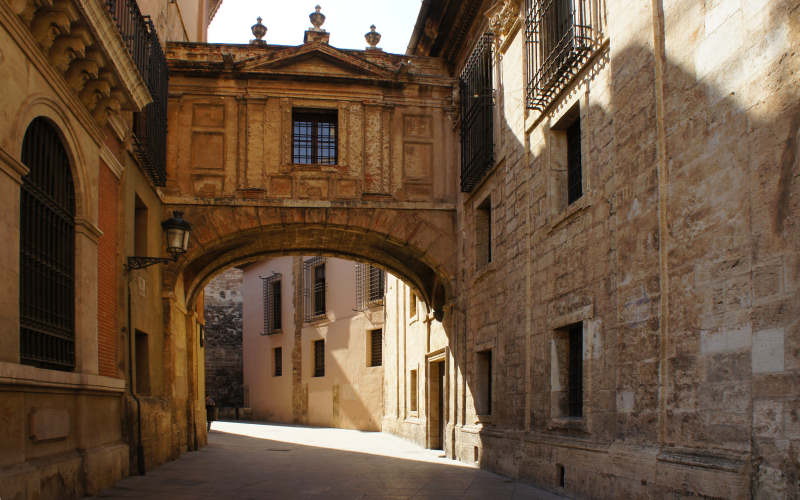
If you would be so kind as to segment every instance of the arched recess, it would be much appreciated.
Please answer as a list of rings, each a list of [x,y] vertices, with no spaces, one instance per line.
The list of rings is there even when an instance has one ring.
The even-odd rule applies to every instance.
[[[28,126],[22,142],[21,160],[30,170],[22,179],[20,209],[20,361],[25,364],[60,370],[73,370],[75,366],[76,247],[75,234],[76,196],[70,159],[57,127],[48,118],[36,117]]]
[[[21,158],[23,140],[28,127],[35,119],[40,118],[46,119],[54,126],[65,149],[69,162],[75,194],[75,214],[77,220],[95,220],[92,210],[94,206],[93,199],[94,193],[86,188],[91,184],[87,181],[89,177],[87,157],[69,118],[68,112],[64,110],[58,102],[41,95],[33,95],[21,104],[12,128],[13,142],[14,148],[10,151],[16,158]]]
[[[308,220],[308,213],[303,211],[304,218],[294,217],[298,209],[287,207],[279,209],[278,221],[243,229],[237,225],[234,210],[247,211],[246,207],[228,208],[222,213],[213,214],[215,208],[205,207],[208,213],[202,214],[202,210],[188,208],[185,218],[194,224],[193,242],[187,255],[164,269],[164,290],[184,290],[187,309],[191,310],[198,293],[215,275],[229,267],[281,255],[318,255],[338,257],[374,265],[396,275],[418,291],[421,298],[441,317],[445,305],[452,296],[455,271],[455,240],[450,228],[435,224],[437,217],[431,218],[423,214],[389,214],[387,223],[376,226],[375,221],[387,216],[379,214],[357,218],[351,213],[345,222],[333,223],[326,210],[313,222]]]

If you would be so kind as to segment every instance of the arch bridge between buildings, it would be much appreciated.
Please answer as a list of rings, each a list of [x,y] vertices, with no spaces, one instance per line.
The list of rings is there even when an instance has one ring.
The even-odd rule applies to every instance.
[[[167,48],[170,76],[166,178],[162,193],[166,218],[172,210],[182,210],[195,229],[188,254],[164,270],[164,289],[172,299],[191,311],[201,289],[214,275],[228,267],[278,255],[296,254],[337,256],[376,265],[407,281],[441,318],[448,298],[453,296],[457,265],[456,210],[459,141],[454,119],[456,86],[440,59],[389,54],[379,50],[339,50],[321,41],[311,40],[301,46],[169,44]]]

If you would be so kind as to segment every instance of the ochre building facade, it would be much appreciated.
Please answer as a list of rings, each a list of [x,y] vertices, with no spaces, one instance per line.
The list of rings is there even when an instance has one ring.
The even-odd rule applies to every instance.
[[[100,464],[110,478],[167,460],[205,443],[202,352],[199,344],[204,284],[225,269],[280,256],[322,255],[369,263],[397,276],[388,280],[384,326],[384,413],[380,427],[457,458],[573,496],[608,498],[679,496],[797,498],[800,386],[798,147],[798,41],[800,9],[793,1],[467,0],[424,0],[406,55],[335,49],[317,22],[300,46],[246,45],[168,43],[166,166],[162,177],[112,130],[103,137],[60,73],[59,50],[42,51],[27,13],[0,0],[5,31],[3,66],[31,68],[64,113],[20,110],[34,89],[3,105],[13,124],[2,136],[8,259],[2,264],[5,282],[18,283],[23,137],[32,119],[42,113],[58,125],[96,130],[62,135],[76,170],[76,304],[75,367],[69,371],[20,364],[18,293],[5,290],[2,340],[4,411],[12,423],[3,434],[2,495],[46,496],[50,478],[98,478],[100,473],[78,472],[79,464]],[[136,227],[147,227],[144,250],[151,256],[164,254],[159,224],[177,209],[193,227],[188,251],[176,261],[126,274],[123,256],[140,255]],[[138,110],[147,104],[143,83],[115,68],[126,110]],[[99,165],[121,156],[124,190]],[[107,404],[111,416],[96,426],[86,405]],[[39,458],[57,456],[75,471],[54,473]],[[149,363],[128,362],[128,346],[149,355]],[[120,205],[117,228],[99,202]],[[139,393],[137,373],[149,374],[149,394]],[[298,360],[311,354],[303,342],[291,347]],[[15,88],[28,89],[23,72],[13,71]],[[98,487],[84,482],[73,490],[75,496]],[[124,240],[117,248],[105,238],[111,233]]]

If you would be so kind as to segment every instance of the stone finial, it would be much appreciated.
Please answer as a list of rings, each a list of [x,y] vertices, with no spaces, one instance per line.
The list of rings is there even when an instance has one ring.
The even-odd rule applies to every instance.
[[[381,38],[381,34],[376,31],[376,27],[374,24],[370,26],[370,31],[365,34],[365,38],[369,46],[366,50],[381,50],[377,46]]]
[[[255,38],[250,41],[250,44],[255,45],[266,45],[266,41],[262,39],[267,33],[267,27],[262,24],[262,18],[259,16],[257,19],[257,23],[252,26],[251,30]]]
[[[326,17],[325,15],[321,13],[321,6],[316,4],[315,8],[315,12],[311,13],[309,16],[314,31],[325,31],[320,27],[324,24]]]
[[[313,26],[307,30],[306,30],[304,38],[304,43],[309,43],[316,42],[326,44],[329,42],[330,34],[321,27],[325,20],[325,15],[320,12],[321,8],[318,4],[314,12],[309,15],[310,20]]]

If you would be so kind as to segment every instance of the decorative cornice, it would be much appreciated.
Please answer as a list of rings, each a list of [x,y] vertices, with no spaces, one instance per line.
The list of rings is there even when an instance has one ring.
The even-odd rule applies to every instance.
[[[5,149],[0,146],[0,170],[15,182],[18,184],[22,184],[22,178],[28,173],[29,169],[23,164],[5,151]]]
[[[49,84],[57,96],[64,102],[66,107],[71,111],[97,144],[103,143],[103,134],[97,123],[72,89],[66,82],[63,75],[49,61],[27,27],[23,24],[21,20],[11,9],[7,1],[0,1],[0,23],[8,30],[11,37]]]
[[[118,30],[105,8],[99,0],[75,0],[84,14],[99,44],[108,55],[108,61],[113,67],[127,96],[136,107],[135,111],[139,111],[153,100],[142,77],[136,67],[124,43]]]

